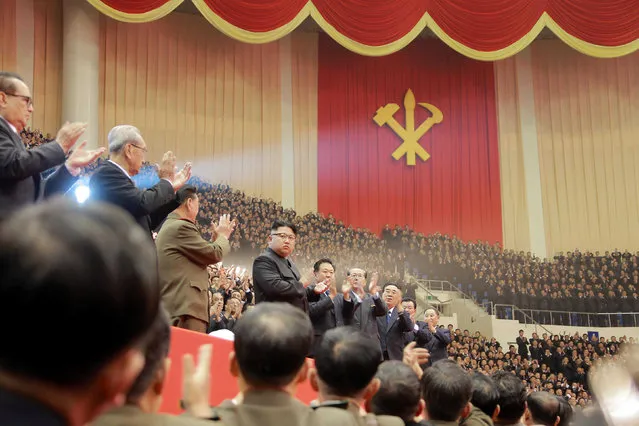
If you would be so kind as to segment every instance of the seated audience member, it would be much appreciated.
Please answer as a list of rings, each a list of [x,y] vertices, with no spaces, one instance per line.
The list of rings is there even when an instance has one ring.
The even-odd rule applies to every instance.
[[[107,426],[150,425],[161,424],[167,426],[205,426],[210,423],[188,417],[157,414],[162,402],[162,394],[168,372],[169,364],[168,356],[171,332],[168,314],[162,308],[154,323],[144,339],[143,345],[144,349],[145,365],[127,394],[124,405],[110,410],[96,419],[90,426]]]
[[[491,378],[481,373],[476,372],[471,375],[472,388],[473,392],[471,397],[472,409],[468,416],[461,420],[460,425],[467,426],[493,426],[493,420],[499,413],[499,392],[495,383]]]
[[[312,343],[313,332],[311,322],[303,310],[286,303],[263,302],[246,312],[235,326],[234,350],[230,356],[230,371],[238,380],[238,386],[242,396],[242,403],[236,404],[228,401],[211,411],[206,403],[195,406],[187,406],[188,411],[197,417],[210,419],[230,426],[251,425],[296,426],[315,425],[319,426],[356,425],[356,418],[346,411],[336,408],[322,408],[314,410],[296,399],[294,395],[299,384],[306,380],[308,373],[308,365],[306,358]]]
[[[329,406],[338,407],[353,414],[355,419],[362,420],[360,416],[364,407],[369,404],[373,396],[379,388],[380,382],[375,377],[381,357],[381,353],[378,342],[371,339],[363,333],[351,327],[340,327],[328,331],[324,336],[322,343],[319,347],[315,359],[315,368],[310,371],[309,378],[311,385],[318,393],[319,406]],[[374,421],[381,426],[389,425],[404,425],[399,418],[388,416],[373,416],[370,421]]]
[[[526,389],[522,381],[510,372],[503,371],[499,371],[491,376],[497,385],[499,393],[499,406],[500,408],[498,416],[494,419],[494,425],[511,426],[509,425],[519,426],[523,425],[522,421],[526,408]]]
[[[561,397],[556,396],[546,392],[533,392],[527,396],[527,409],[525,415],[525,424],[530,426],[534,425],[545,426],[565,426],[569,425],[572,419],[572,408],[566,400]]]
[[[83,426],[113,404],[122,401],[144,365],[144,356],[137,346],[157,316],[160,299],[154,246],[128,214],[112,206],[101,204],[79,205],[66,199],[27,207],[5,222],[0,231],[0,333],[5,342],[0,348],[0,423],[8,425],[60,425]],[[55,332],[43,329],[42,318],[56,320]]]
[[[463,418],[467,417],[471,409],[472,384],[469,374],[451,360],[440,360],[425,370],[422,379],[422,396],[425,402],[425,410],[426,424],[432,426],[450,426],[456,424]]]
[[[401,418],[406,426],[416,426],[422,424],[414,420],[423,414],[424,406],[424,402],[421,396],[421,388],[420,381],[416,374],[410,367],[399,361],[388,361],[381,364],[378,369],[376,376],[380,384],[379,390],[374,394],[369,406],[369,410],[378,415],[389,415]]]

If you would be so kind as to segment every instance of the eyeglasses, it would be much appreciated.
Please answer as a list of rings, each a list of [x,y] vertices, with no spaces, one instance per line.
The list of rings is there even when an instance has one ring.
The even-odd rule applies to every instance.
[[[28,107],[31,106],[33,106],[33,101],[31,97],[27,96],[9,93],[7,93],[5,92],[6,95],[16,97],[22,98],[26,103]]]
[[[148,151],[148,149],[144,147],[141,147],[135,144],[129,144],[132,146],[141,150],[145,153],[149,152]]]
[[[364,274],[354,273],[352,274],[351,274],[348,276],[355,278],[365,278],[365,275]]]
[[[297,236],[284,233],[273,233],[270,235],[276,236],[283,240],[284,241],[292,241],[292,242],[296,241],[296,237]]]

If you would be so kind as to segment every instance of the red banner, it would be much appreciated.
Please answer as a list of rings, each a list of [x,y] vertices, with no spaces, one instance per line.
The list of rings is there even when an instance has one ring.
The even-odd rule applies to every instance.
[[[230,370],[229,354],[233,349],[233,343],[229,341],[199,333],[172,327],[171,342],[169,356],[171,364],[163,393],[163,398],[160,411],[165,413],[178,414],[182,412],[180,401],[182,397],[182,385],[183,375],[182,368],[184,355],[188,353],[193,355],[196,362],[199,347],[204,344],[213,344],[213,349],[211,363],[211,376],[210,405],[216,406],[226,399],[233,399],[238,393],[237,379],[231,375]],[[303,402],[308,403],[317,398],[316,392],[312,389],[309,382],[305,381],[298,386],[296,397]]]
[[[318,119],[318,210],[351,225],[380,231],[385,224],[409,225],[415,230],[426,233],[439,232],[456,235],[465,240],[502,241],[502,232],[498,147],[493,64],[471,60],[452,51],[437,40],[418,40],[396,54],[379,58],[362,57],[348,51],[326,37],[321,37],[319,48]]]

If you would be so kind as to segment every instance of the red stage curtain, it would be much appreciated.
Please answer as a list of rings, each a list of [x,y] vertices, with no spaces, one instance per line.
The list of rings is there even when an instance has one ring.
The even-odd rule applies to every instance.
[[[214,13],[233,25],[252,32],[262,32],[271,31],[285,25],[296,17],[307,3],[307,0],[227,0],[223,1],[211,0],[202,0]]]
[[[452,51],[437,40],[418,40],[398,53],[380,58],[361,57],[340,47],[324,36],[320,38],[319,53],[318,116],[318,211],[330,214],[350,225],[380,231],[385,224],[408,225],[421,233],[439,232],[456,235],[465,240],[502,241],[502,229],[496,111],[493,67],[491,63],[470,60]],[[401,108],[394,116],[404,126],[404,95],[411,88],[417,101],[432,104],[443,112],[443,120],[423,136],[420,143],[432,157],[425,162],[418,158],[416,166],[407,166],[405,157],[397,161],[390,155],[403,141],[386,126],[380,128],[373,120],[376,110],[387,103],[397,103]],[[417,106],[415,118],[415,128],[429,115]]]
[[[102,3],[118,11],[129,14],[137,14],[146,13],[157,9],[172,1],[170,0],[98,0]]]

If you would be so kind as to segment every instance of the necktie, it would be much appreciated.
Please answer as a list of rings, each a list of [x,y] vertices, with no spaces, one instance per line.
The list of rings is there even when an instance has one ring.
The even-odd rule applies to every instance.
[[[392,314],[392,311],[389,311],[387,317],[387,327],[390,323]]]

